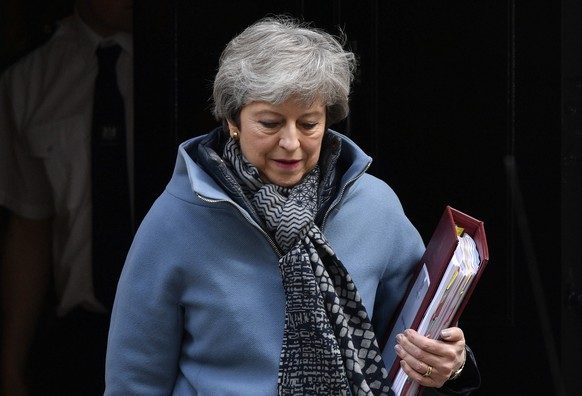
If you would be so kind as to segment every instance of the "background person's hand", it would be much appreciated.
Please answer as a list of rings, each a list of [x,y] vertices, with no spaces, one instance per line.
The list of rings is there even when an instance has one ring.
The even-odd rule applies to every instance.
[[[23,375],[17,370],[7,370],[2,370],[2,375],[0,379],[0,395],[5,396],[29,396],[29,392]]]

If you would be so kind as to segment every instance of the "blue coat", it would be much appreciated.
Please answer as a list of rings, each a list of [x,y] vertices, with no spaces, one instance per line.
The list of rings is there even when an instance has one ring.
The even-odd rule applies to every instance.
[[[197,164],[198,146],[205,136],[188,140],[180,146],[174,173],[166,189],[157,200],[142,223],[129,252],[119,284],[111,321],[106,368],[106,395],[275,395],[284,324],[285,300],[278,264],[279,256],[266,232]],[[380,340],[404,292],[412,273],[424,250],[422,239],[405,215],[397,196],[386,183],[366,173],[372,159],[346,137],[338,134],[343,141],[339,162],[344,170],[338,191],[321,227],[331,245],[354,279]]]

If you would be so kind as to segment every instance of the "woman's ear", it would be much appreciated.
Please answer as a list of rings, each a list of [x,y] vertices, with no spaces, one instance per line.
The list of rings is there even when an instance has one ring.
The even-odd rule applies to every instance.
[[[238,128],[235,124],[230,121],[227,121],[228,125],[229,133],[230,137],[234,139],[234,140],[238,140],[240,136],[240,133]]]

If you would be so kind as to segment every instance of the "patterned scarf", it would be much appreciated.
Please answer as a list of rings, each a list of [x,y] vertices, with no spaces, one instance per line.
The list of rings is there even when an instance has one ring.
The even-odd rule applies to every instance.
[[[384,395],[393,394],[388,385],[387,374],[372,326],[355,285],[347,271],[314,221],[318,206],[319,167],[315,167],[299,184],[289,188],[263,183],[256,168],[243,157],[238,142],[231,139],[226,143],[223,156],[252,205],[285,255],[278,261],[286,297],[284,337],[280,359],[278,382],[278,395],[349,395],[351,390],[353,395]]]

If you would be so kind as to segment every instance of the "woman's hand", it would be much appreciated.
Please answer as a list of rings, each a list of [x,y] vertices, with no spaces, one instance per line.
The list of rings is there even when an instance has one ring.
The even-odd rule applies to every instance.
[[[411,329],[407,329],[396,337],[397,343],[394,350],[401,359],[401,366],[410,379],[415,381],[424,386],[440,388],[458,370],[463,366],[466,356],[464,333],[459,327],[453,327],[442,330],[441,335],[441,341],[428,338]]]

